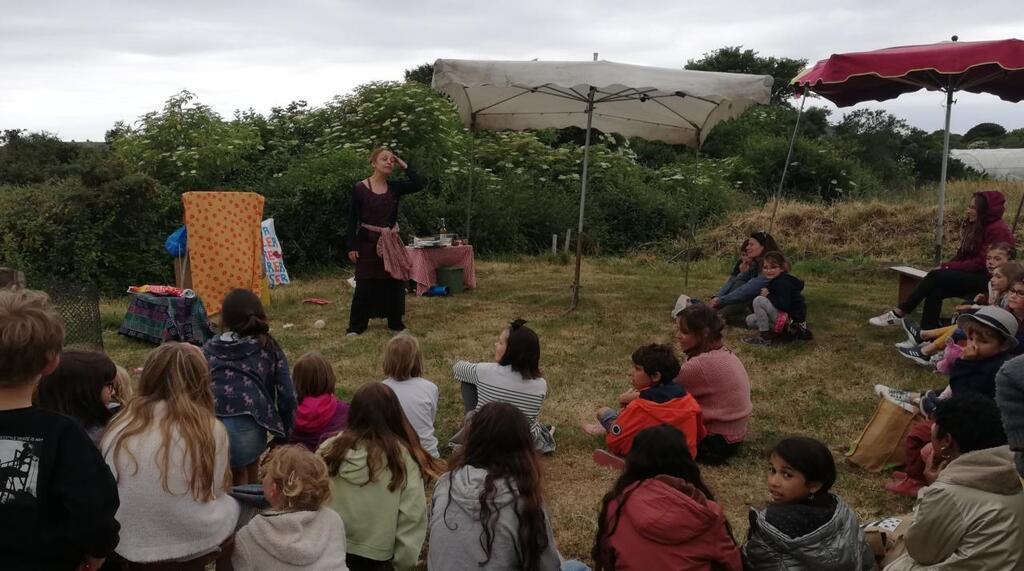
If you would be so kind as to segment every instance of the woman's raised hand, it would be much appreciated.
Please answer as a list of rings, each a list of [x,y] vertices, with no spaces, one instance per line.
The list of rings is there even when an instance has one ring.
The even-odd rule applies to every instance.
[[[407,164],[407,163],[396,155],[392,155],[394,160],[402,169],[406,169],[408,165]]]
[[[355,263],[357,262],[359,255],[358,256],[358,251],[353,250],[348,252],[348,257],[350,261],[350,262]]]

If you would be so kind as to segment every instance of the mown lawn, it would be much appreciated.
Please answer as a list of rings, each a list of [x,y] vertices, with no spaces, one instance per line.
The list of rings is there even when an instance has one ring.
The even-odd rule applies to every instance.
[[[583,299],[578,312],[566,314],[572,265],[537,259],[478,263],[479,290],[450,298],[408,298],[407,323],[423,344],[427,376],[442,389],[437,431],[442,444],[456,430],[462,408],[450,367],[457,359],[488,360],[493,356],[493,341],[504,324],[514,317],[525,317],[542,337],[542,369],[551,389],[541,419],[557,426],[558,451],[544,459],[548,501],[560,549],[566,557],[588,558],[600,500],[616,475],[591,463],[590,453],[603,442],[583,434],[579,428],[599,405],[614,405],[614,399],[626,386],[630,354],[638,344],[673,341],[674,328],[668,313],[680,292],[706,299],[724,277],[725,264],[706,262],[691,267],[689,287],[684,287],[682,268],[646,259],[598,259],[584,264]],[[746,365],[752,379],[754,408],[749,439],[740,456],[727,467],[704,469],[705,476],[727,513],[739,538],[745,537],[748,507],[765,503],[765,453],[783,435],[802,434],[825,440],[839,458],[860,431],[878,401],[870,388],[878,382],[912,389],[939,386],[942,381],[896,354],[893,345],[903,333],[870,327],[865,320],[890,305],[895,294],[894,280],[879,273],[843,272],[830,263],[801,266],[813,274],[794,273],[806,280],[811,324],[817,338],[812,343],[768,348],[747,346],[739,341],[745,332],[730,329],[726,340]],[[293,361],[306,350],[319,350],[334,363],[344,398],[362,383],[380,380],[381,349],[389,334],[382,322],[374,322],[366,335],[352,338],[344,337],[351,291],[340,274],[296,282],[273,292],[269,311],[275,335]],[[840,461],[840,479],[835,489],[865,518],[908,511],[912,501],[883,492],[884,475],[873,475]],[[115,334],[128,300],[120,299],[103,303],[106,349],[119,364],[139,367],[150,347]],[[335,303],[323,307],[300,303],[306,297],[323,297]],[[316,319],[326,319],[327,327],[319,330],[311,326]]]

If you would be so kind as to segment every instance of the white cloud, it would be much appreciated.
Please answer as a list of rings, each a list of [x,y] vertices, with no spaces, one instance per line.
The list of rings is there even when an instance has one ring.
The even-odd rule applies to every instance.
[[[819,60],[831,53],[946,40],[954,32],[964,40],[1009,37],[1024,29],[1024,15],[1012,1],[986,1],[984,11],[975,4],[949,1],[770,2],[751,0],[697,3],[662,0],[634,3],[607,0],[439,1],[355,2],[351,0],[300,0],[293,2],[156,2],[113,0],[87,2],[0,0],[0,128],[47,130],[68,138],[98,140],[116,120],[130,120],[159,107],[169,95],[186,88],[225,115],[250,107],[262,112],[301,98],[317,104],[370,80],[401,79],[403,70],[440,57],[512,59],[588,59],[595,50],[606,60],[674,67],[724,45],[743,45],[765,54]],[[961,132],[981,121],[996,121],[1009,128],[1024,127],[1022,107],[989,96],[962,94],[953,114],[953,129]],[[929,131],[942,127],[942,95],[922,92],[873,106],[888,110]]]

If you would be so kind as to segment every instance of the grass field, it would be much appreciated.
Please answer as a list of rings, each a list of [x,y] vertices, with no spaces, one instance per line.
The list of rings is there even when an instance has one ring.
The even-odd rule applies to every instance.
[[[584,265],[582,303],[576,313],[563,314],[569,298],[572,265],[537,259],[478,263],[479,290],[450,298],[408,298],[407,323],[421,341],[425,353],[426,375],[442,389],[437,431],[442,443],[455,431],[461,414],[458,390],[450,369],[456,359],[489,360],[493,355],[493,341],[502,327],[512,318],[523,317],[539,332],[542,346],[542,370],[550,386],[541,421],[557,426],[558,451],[544,459],[547,497],[560,550],[567,557],[589,558],[600,499],[616,475],[591,463],[590,454],[603,441],[584,435],[579,428],[601,404],[613,406],[615,397],[626,387],[632,349],[647,342],[673,342],[674,330],[668,314],[678,293],[705,298],[718,286],[726,272],[724,262],[703,262],[691,268],[689,286],[684,288],[682,267],[638,258],[595,259]],[[871,327],[865,320],[895,302],[894,279],[845,271],[831,264],[798,265],[793,273],[806,280],[810,324],[817,337],[812,343],[768,348],[747,346],[739,341],[746,332],[729,330],[726,343],[741,357],[752,379],[754,408],[750,437],[740,456],[725,467],[704,469],[704,474],[740,538],[746,535],[748,506],[762,506],[765,501],[765,452],[780,436],[795,434],[811,435],[827,442],[840,459],[877,404],[871,388],[876,382],[907,388],[935,387],[942,381],[897,355],[892,345],[903,333]],[[389,335],[382,321],[374,322],[363,337],[344,337],[351,292],[340,274],[296,282],[273,292],[269,311],[274,333],[292,361],[307,350],[321,350],[334,364],[345,397],[361,384],[381,379],[380,352]],[[837,490],[863,518],[909,511],[912,501],[883,492],[884,475],[873,475],[841,461]],[[106,349],[118,364],[140,366],[150,346],[116,335],[116,328],[125,310],[125,298],[103,303]],[[334,301],[323,307],[300,303],[303,298],[316,296]],[[327,327],[318,331],[311,323],[325,318]]]

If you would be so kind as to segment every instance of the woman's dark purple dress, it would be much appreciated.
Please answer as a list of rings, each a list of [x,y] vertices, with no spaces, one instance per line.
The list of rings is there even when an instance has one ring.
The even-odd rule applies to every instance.
[[[371,318],[387,318],[389,329],[399,331],[404,329],[403,317],[405,308],[405,283],[392,278],[385,270],[383,259],[377,255],[377,244],[380,234],[363,228],[362,224],[381,227],[392,227],[397,223],[399,203],[402,196],[420,191],[425,187],[425,182],[411,166],[406,168],[407,181],[389,181],[387,191],[377,195],[362,181],[355,184],[352,190],[348,234],[348,251],[358,251],[358,259],[355,265],[356,290],[352,302],[348,332],[361,333],[365,331]]]

